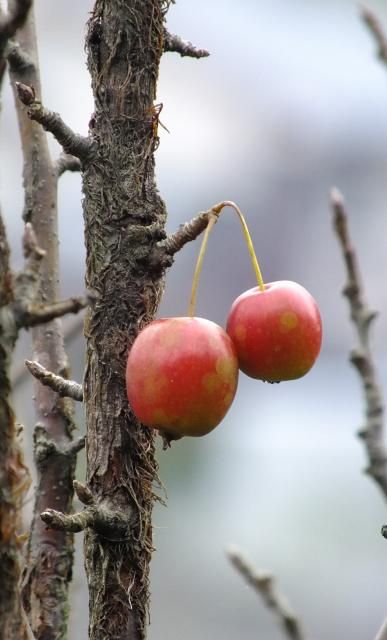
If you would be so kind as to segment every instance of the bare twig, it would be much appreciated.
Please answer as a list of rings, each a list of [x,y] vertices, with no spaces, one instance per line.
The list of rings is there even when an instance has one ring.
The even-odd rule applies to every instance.
[[[84,318],[82,314],[72,320],[71,324],[65,327],[63,331],[66,344],[70,344],[82,334],[84,323]],[[12,380],[12,388],[15,389],[20,385],[24,383],[29,377],[29,371],[25,366],[23,361],[22,365],[18,366],[15,370]]]
[[[190,221],[180,226],[178,230],[166,238],[160,241],[156,244],[151,257],[152,265],[162,268],[166,268],[171,266],[173,257],[180,250],[189,242],[195,240],[206,228],[212,216],[217,215],[211,208],[210,210],[201,212],[194,218]]]
[[[43,384],[49,387],[63,397],[68,397],[78,401],[83,401],[83,392],[82,385],[74,381],[66,379],[49,371],[39,363],[34,361],[26,360],[25,363],[31,374]]]
[[[11,68],[18,71],[20,73],[27,73],[34,65],[33,61],[27,53],[21,47],[19,43],[14,40],[9,40],[6,47],[5,51],[5,55]]]
[[[82,165],[80,159],[72,155],[62,153],[57,160],[55,164],[55,167],[58,178],[67,171],[73,172],[77,172],[81,171]]]
[[[42,520],[52,529],[61,530],[76,533],[89,528],[108,540],[117,541],[126,541],[130,528],[130,514],[118,511],[116,508],[112,509],[101,502],[97,503],[89,487],[75,480],[73,484],[76,493],[79,499],[86,507],[83,511],[73,514],[67,514],[51,509],[46,509],[41,515]]]
[[[200,58],[207,57],[211,54],[207,50],[198,48],[189,41],[185,41],[179,36],[171,33],[165,30],[164,35],[164,52],[174,52],[179,53],[182,57],[186,56],[199,59]]]
[[[271,575],[256,572],[246,560],[238,549],[234,548],[228,550],[227,554],[231,563],[247,582],[251,586],[254,588],[261,597],[266,606],[272,610],[280,620],[283,629],[287,637],[292,640],[305,640],[304,634],[301,628],[301,623],[283,596],[277,591],[274,579]]]
[[[41,518],[46,525],[52,529],[65,531],[73,533],[77,533],[82,531],[89,527],[93,526],[95,519],[95,511],[93,507],[72,515],[66,515],[53,509],[48,509],[41,514]]]
[[[378,55],[381,60],[385,63],[387,63],[387,38],[385,34],[384,30],[376,14],[370,9],[366,7],[362,7],[361,11],[361,15],[365,23],[368,27],[375,39],[378,47]]]
[[[42,125],[45,130],[51,132],[67,154],[71,154],[83,161],[87,161],[92,154],[93,148],[93,144],[89,138],[74,133],[70,127],[64,123],[60,115],[45,108],[36,98],[35,91],[33,87],[20,82],[16,82],[16,87],[19,99],[28,109],[27,112],[30,119],[37,122]]]
[[[26,307],[20,306],[15,308],[15,315],[18,326],[26,328],[32,327],[49,322],[54,319],[62,317],[69,313],[77,313],[88,305],[91,300],[87,297],[75,297],[60,301],[54,302],[50,304],[43,305],[31,304]]]
[[[387,454],[384,441],[384,403],[377,377],[376,369],[371,350],[369,333],[372,322],[376,316],[375,312],[370,310],[365,301],[358,263],[355,251],[352,245],[348,225],[348,221],[342,196],[337,190],[333,189],[331,195],[331,204],[333,212],[334,227],[343,253],[347,274],[347,282],[343,291],[348,300],[351,314],[351,319],[355,327],[358,339],[358,345],[351,353],[350,359],[358,372],[363,386],[366,406],[365,417],[365,425],[358,434],[364,441],[368,458],[368,465],[367,472],[376,482],[387,499]]]

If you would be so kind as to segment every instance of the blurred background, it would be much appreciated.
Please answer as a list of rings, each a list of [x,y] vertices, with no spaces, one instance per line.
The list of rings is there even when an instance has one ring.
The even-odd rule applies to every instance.
[[[374,329],[374,347],[384,389],[387,382],[386,342],[387,326],[386,248],[387,226],[387,71],[376,58],[376,45],[360,19],[357,2],[350,0],[180,0],[168,13],[169,30],[211,51],[211,57],[198,61],[167,53],[161,63],[158,99],[164,106],[161,119],[171,134],[160,128],[161,143],[156,155],[158,188],[169,207],[168,231],[220,200],[234,199],[246,214],[265,280],[292,279],[306,286],[320,303],[325,333],[322,355],[309,376],[294,382],[268,386],[241,375],[239,392],[222,426],[203,439],[185,439],[159,455],[160,473],[167,492],[167,508],[156,506],[154,516],[156,550],[152,563],[152,596],[149,640],[254,640],[279,640],[284,637],[273,616],[229,564],[224,551],[232,544],[240,546],[256,568],[271,571],[303,621],[309,639],[320,640],[373,638],[387,612],[387,543],[378,532],[387,519],[385,504],[376,486],[364,473],[366,457],[356,434],[363,420],[362,388],[347,358],[356,339],[341,292],[345,278],[343,263],[331,225],[329,191],[335,184],[345,195],[369,304],[381,312]],[[93,108],[84,50],[85,25],[93,1],[36,0],[44,102],[84,135]],[[236,218],[231,211],[224,213],[211,238],[200,285],[197,312],[223,325],[233,299],[256,283]],[[5,83],[0,124],[1,202],[12,246],[14,268],[21,267],[22,163],[12,96]],[[60,230],[63,297],[83,292],[84,256],[80,175],[65,174],[60,181]],[[199,243],[185,247],[169,272],[160,315],[185,315],[194,265]],[[31,380],[19,376],[24,358],[31,353],[27,335],[20,342],[14,371],[18,381],[15,397],[19,420],[26,425],[26,446],[31,450],[33,420]],[[86,638],[87,597],[78,535],[78,558],[72,589],[71,640]],[[81,335],[67,340],[74,378],[82,379],[84,344]],[[373,6],[387,26],[387,2],[373,0]],[[53,139],[49,139],[54,156],[60,151]],[[85,426],[78,408],[80,432]],[[78,477],[85,477],[81,459]]]

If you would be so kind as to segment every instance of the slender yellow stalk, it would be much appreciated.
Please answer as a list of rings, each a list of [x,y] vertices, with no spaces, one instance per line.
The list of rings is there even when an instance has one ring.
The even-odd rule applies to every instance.
[[[213,227],[217,221],[218,215],[214,213],[210,217],[208,224],[205,231],[201,246],[196,265],[193,280],[191,292],[190,302],[188,310],[188,316],[193,317],[196,305],[197,291],[200,275],[202,269],[203,259],[205,254],[209,236]]]
[[[252,241],[245,218],[238,206],[233,201],[224,201],[213,206],[209,211],[210,216],[208,224],[205,231],[197,261],[193,278],[189,308],[188,309],[188,316],[193,318],[195,310],[198,285],[208,241],[211,231],[223,209],[228,206],[234,209],[238,216],[241,223],[245,240],[250,256],[252,264],[256,277],[259,289],[264,293],[265,287],[258,261],[255,252]]]
[[[245,239],[246,244],[249,252],[252,264],[256,277],[259,289],[263,292],[265,289],[264,283],[258,261],[255,252],[251,237],[248,228],[246,221],[239,207],[234,202],[230,201],[224,201],[212,207],[213,211],[220,213],[223,208],[228,206],[234,209],[238,216],[241,223],[243,232]]]

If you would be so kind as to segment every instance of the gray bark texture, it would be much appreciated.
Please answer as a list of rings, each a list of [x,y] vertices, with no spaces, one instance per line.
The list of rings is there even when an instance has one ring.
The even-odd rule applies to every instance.
[[[23,454],[18,436],[18,428],[10,402],[10,389],[9,368],[17,337],[17,328],[11,309],[13,298],[12,276],[9,266],[9,251],[3,223],[0,214],[0,583],[1,587],[0,606],[0,637],[4,640],[27,640],[28,632],[23,615],[20,594],[21,556],[21,510],[26,491],[29,485],[29,475],[24,463]]]
[[[88,528],[85,535],[85,562],[90,594],[89,638],[93,640],[141,640],[145,638],[148,613],[148,575],[152,546],[151,518],[157,469],[154,454],[154,436],[152,431],[138,423],[128,404],[125,387],[125,368],[128,351],[139,330],[154,317],[162,291],[162,273],[153,267],[150,257],[156,243],[165,237],[164,226],[167,212],[155,186],[153,154],[158,142],[154,103],[160,58],[163,50],[164,16],[168,4],[159,0],[97,0],[89,22],[86,43],[96,109],[90,122],[90,131],[95,151],[93,158],[84,163],[83,179],[85,234],[87,257],[86,287],[96,294],[96,301],[86,316],[87,362],[84,384],[87,430],[87,484],[103,513],[112,513],[112,518],[105,531]],[[123,518],[127,524],[125,530],[114,525]]]
[[[72,438],[73,425],[71,401],[61,397],[49,388],[36,381],[34,390],[35,400],[36,424],[34,432],[34,455],[37,472],[34,512],[26,554],[22,590],[24,607],[36,640],[62,640],[67,634],[68,600],[68,589],[72,574],[73,552],[73,536],[70,532],[48,529],[39,516],[47,507],[55,506],[64,511],[71,511],[73,494],[73,482],[76,457],[69,448]],[[16,87],[16,82],[27,82],[41,96],[36,37],[33,12],[16,38],[21,49],[28,57],[29,65],[21,64],[17,57],[9,60],[11,82],[14,90],[24,162],[24,181],[25,197],[24,220],[33,223],[39,247],[46,253],[39,270],[39,289],[34,301],[43,304],[53,303],[58,299],[59,285],[59,272],[57,218],[57,174],[49,153],[46,134],[40,125],[29,118],[27,111],[18,98]],[[60,319],[55,319],[32,329],[34,359],[56,374],[67,377],[67,362]]]

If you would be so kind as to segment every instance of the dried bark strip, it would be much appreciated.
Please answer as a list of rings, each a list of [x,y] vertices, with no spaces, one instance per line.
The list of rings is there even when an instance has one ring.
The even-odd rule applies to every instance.
[[[228,554],[229,560],[250,586],[252,586],[260,596],[267,607],[271,609],[275,613],[279,620],[286,637],[292,640],[305,640],[305,636],[302,629],[301,623],[283,596],[278,593],[274,579],[271,575],[256,572],[245,559],[239,550],[235,549],[229,549]]]
[[[384,402],[371,350],[369,333],[372,322],[377,314],[370,310],[365,301],[358,263],[355,251],[352,245],[348,224],[348,220],[341,194],[335,188],[331,195],[331,202],[334,228],[338,238],[346,266],[347,280],[343,293],[347,298],[349,303],[352,321],[355,327],[359,343],[357,347],[352,351],[350,358],[358,372],[363,386],[366,410],[365,415],[365,424],[359,433],[365,444],[369,465],[366,471],[378,484],[385,498],[387,498],[387,453],[384,441]]]
[[[87,337],[87,366],[84,385],[87,428],[87,483],[100,508],[115,514],[118,521],[124,518],[127,528],[126,540],[119,543],[106,539],[114,534],[114,522],[105,538],[90,527],[85,533],[85,561],[90,593],[89,640],[144,640],[146,633],[148,602],[148,576],[152,547],[151,516],[154,498],[153,487],[157,471],[154,455],[154,433],[138,423],[127,402],[125,387],[125,367],[128,350],[140,328],[153,319],[161,296],[163,284],[160,273],[152,272],[150,256],[156,243],[165,237],[164,228],[166,213],[154,182],[154,150],[158,143],[153,110],[160,57],[163,51],[164,14],[169,3],[157,0],[97,0],[88,25],[87,42],[88,60],[96,109],[91,124],[97,158],[85,168],[83,176],[85,234],[87,257],[86,286],[100,295],[87,316],[85,330]]]
[[[55,506],[65,511],[71,510],[76,449],[71,453],[73,424],[71,402],[67,399],[61,399],[49,388],[37,382],[35,386],[36,410],[38,425],[35,431],[35,454],[38,476],[34,514],[26,557],[27,565],[23,583],[23,601],[36,640],[60,640],[66,637],[68,606],[67,598],[68,586],[71,577],[73,554],[73,535],[62,531],[48,530],[40,518],[40,513],[49,507]],[[30,120],[17,95],[15,96],[24,160],[25,209],[24,218],[33,222],[39,246],[47,253],[40,270],[40,303],[51,304],[58,299],[57,192],[57,176],[49,154],[46,136],[40,125]],[[34,358],[56,374],[67,377],[67,365],[60,320],[55,320],[33,330]],[[12,84],[19,82],[34,86],[38,94],[42,94],[37,66],[37,46],[33,18],[31,14],[25,26],[18,34],[19,49],[26,53],[33,64],[21,65],[9,60]]]

